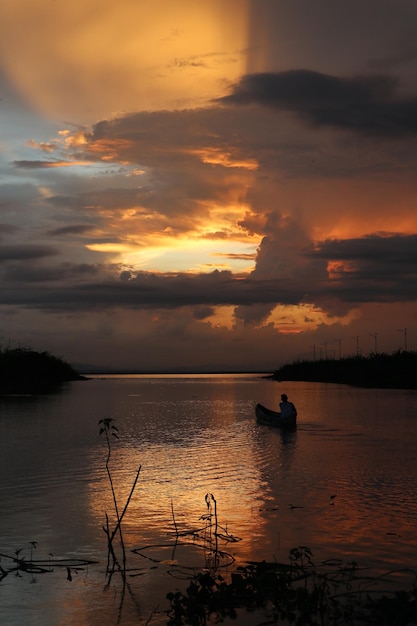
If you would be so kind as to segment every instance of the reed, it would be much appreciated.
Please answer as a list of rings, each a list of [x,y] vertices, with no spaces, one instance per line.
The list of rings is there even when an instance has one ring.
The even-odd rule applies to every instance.
[[[116,570],[120,571],[125,583],[126,571],[126,552],[122,529],[122,522],[126,513],[138,481],[141,469],[141,464],[138,468],[129,494],[121,512],[110,467],[110,463],[112,452],[111,438],[119,440],[118,429],[114,424],[112,418],[99,419],[99,435],[104,434],[107,448],[107,455],[105,465],[112,496],[116,522],[113,528],[110,528],[109,517],[106,511],[106,524],[103,528],[107,538],[108,553],[107,558],[107,566],[106,571],[108,575],[108,584],[110,583],[111,577]],[[122,555],[121,564],[114,547],[114,540],[117,534],[119,537],[119,542]]]

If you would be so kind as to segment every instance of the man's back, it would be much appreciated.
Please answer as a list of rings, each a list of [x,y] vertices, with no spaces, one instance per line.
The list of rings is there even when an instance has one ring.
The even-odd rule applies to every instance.
[[[285,401],[280,403],[280,407],[281,415],[283,417],[297,416],[297,412],[295,407],[293,403],[289,401]]]

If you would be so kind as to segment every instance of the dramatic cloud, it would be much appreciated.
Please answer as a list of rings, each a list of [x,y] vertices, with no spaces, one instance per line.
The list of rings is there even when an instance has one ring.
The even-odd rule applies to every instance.
[[[369,235],[361,239],[347,240],[343,241],[331,240],[321,243],[314,255],[328,260],[337,259],[362,263],[366,263],[379,268],[380,273],[394,273],[407,271],[413,273],[417,272],[417,235],[413,234],[408,236],[395,234],[384,233],[380,234]]]
[[[276,367],[281,361],[311,355],[312,345],[379,332],[382,350],[398,348],[398,329],[407,327],[410,346],[417,321],[416,280],[417,59],[415,37],[417,7],[413,0],[370,2],[329,3],[325,0],[279,3],[274,0],[206,0],[174,4],[168,0],[143,3],[77,0],[68,6],[46,0],[8,3],[0,18],[0,111],[5,127],[0,140],[0,335],[64,355],[73,362],[144,369]]]
[[[216,306],[245,306],[252,323],[258,320],[255,309],[262,305],[262,319],[278,304],[297,305],[305,301],[318,306],[327,299],[337,297],[341,302],[358,304],[388,300],[409,302],[417,299],[417,268],[416,236],[381,236],[373,235],[360,240],[324,241],[314,251],[311,243],[293,253],[296,260],[289,261],[284,244],[280,252],[278,242],[266,239],[262,242],[257,268],[249,277],[234,275],[228,271],[216,271],[205,275],[137,273],[122,271],[117,281],[106,278],[111,269],[85,265],[62,265],[54,269],[28,268],[19,272],[15,269],[7,276],[13,280],[36,282],[61,281],[53,290],[40,288],[17,291],[12,288],[3,288],[2,303],[59,310],[91,310],[116,307],[177,309],[187,306],[206,307],[203,318]],[[45,256],[53,251],[27,247],[5,254],[2,250],[2,259],[24,259]],[[67,286],[62,283],[70,278],[78,280]],[[90,276],[96,276],[98,280],[91,283]],[[245,318],[241,310],[237,317]],[[268,260],[261,260],[264,254]]]
[[[70,235],[82,235],[91,231],[96,227],[92,224],[75,224],[77,225],[66,226],[59,228],[54,229],[48,232],[48,234],[53,236]]]
[[[45,246],[33,244],[33,245],[28,244],[26,245],[0,245],[0,262],[11,260],[17,260],[40,259],[58,254],[58,250],[50,246]]]
[[[326,75],[318,72],[301,69],[275,73],[263,73],[244,76],[234,88],[231,94],[220,99],[221,102],[240,105],[257,104],[273,107],[280,110],[292,112],[316,126],[326,126],[350,130],[361,134],[391,137],[417,134],[417,95],[405,98],[399,95],[398,82],[395,78],[382,75],[375,76],[341,77]]]

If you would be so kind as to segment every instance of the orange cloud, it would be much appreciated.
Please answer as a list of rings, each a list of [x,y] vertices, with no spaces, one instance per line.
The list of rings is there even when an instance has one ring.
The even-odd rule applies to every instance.
[[[202,148],[202,149],[192,151],[196,154],[199,155],[203,163],[218,165],[228,168],[240,168],[250,170],[254,170],[258,169],[259,165],[256,160],[251,158],[243,159],[238,157],[234,157],[230,152],[226,152],[220,149],[214,148]]]

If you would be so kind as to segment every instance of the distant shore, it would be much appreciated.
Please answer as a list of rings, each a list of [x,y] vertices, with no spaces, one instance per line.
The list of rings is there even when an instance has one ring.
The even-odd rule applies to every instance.
[[[337,359],[327,359],[298,361],[285,365],[274,371],[269,378],[279,381],[300,381],[336,383],[369,388],[417,389],[417,352],[401,350],[391,354],[381,353],[373,353],[366,357],[362,356],[355,356]]]
[[[46,393],[58,389],[64,382],[87,379],[79,374],[65,361],[46,352],[38,352],[29,348],[8,348],[0,351],[0,395]]]
[[[345,384],[358,387],[404,389],[417,389],[417,352],[400,350],[391,354],[381,353],[374,353],[367,356],[353,356],[337,359],[304,360],[286,364],[277,369],[271,374],[256,372],[265,378],[278,381],[298,381],[323,382]],[[62,359],[45,352],[38,352],[29,348],[0,349],[0,395],[45,393],[56,389],[66,382],[73,381],[88,380],[88,374],[82,375]],[[134,373],[129,371],[121,372],[95,371],[94,375],[128,375]],[[186,375],[192,373],[188,372],[165,373],[135,372],[135,374],[162,375]],[[224,372],[205,372],[200,375],[217,375]],[[255,374],[255,372],[240,371],[232,374]],[[193,371],[192,375],[199,375]]]

